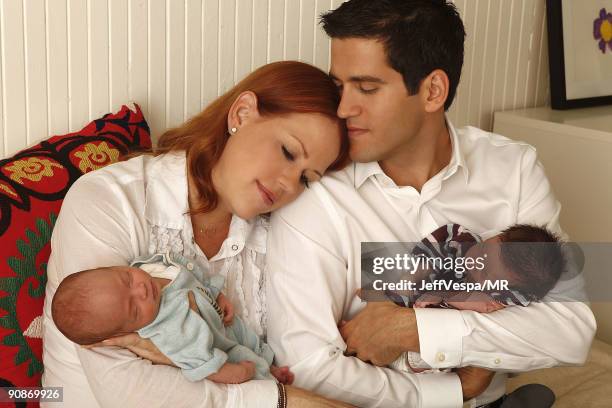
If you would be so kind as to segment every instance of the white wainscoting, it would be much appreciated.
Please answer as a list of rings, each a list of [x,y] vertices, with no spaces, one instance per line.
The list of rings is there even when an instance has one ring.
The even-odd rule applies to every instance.
[[[0,157],[4,157],[51,135],[77,130],[90,120],[115,109],[129,100],[141,104],[155,137],[169,127],[177,125],[197,112],[247,73],[265,63],[285,59],[297,59],[314,64],[327,71],[329,64],[329,41],[316,23],[320,14],[341,4],[343,0],[0,0]],[[457,124],[492,129],[492,111],[548,104],[548,66],[544,0],[455,0],[465,22],[468,33],[464,71],[457,98],[449,116]]]

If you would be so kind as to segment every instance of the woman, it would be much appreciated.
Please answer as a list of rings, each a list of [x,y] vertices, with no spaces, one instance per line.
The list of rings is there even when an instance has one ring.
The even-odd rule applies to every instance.
[[[331,402],[292,387],[283,388],[270,381],[252,381],[238,385],[220,385],[207,381],[188,383],[177,369],[140,359],[124,348],[104,347],[87,350],[76,346],[61,335],[53,323],[50,312],[51,300],[60,281],[70,273],[101,266],[124,265],[137,256],[170,250],[194,259],[214,274],[226,276],[226,295],[249,326],[260,334],[265,334],[265,305],[262,270],[266,239],[266,214],[294,200],[308,184],[317,181],[325,171],[342,168],[347,159],[347,140],[343,123],[335,116],[340,97],[335,86],[325,73],[309,65],[296,62],[278,62],[258,69],[184,125],[164,133],[154,154],[139,156],[83,176],[68,192],[52,236],[44,314],[44,386],[64,386],[64,404],[68,406],[220,406],[273,407],[288,401],[287,406],[335,406]],[[138,347],[129,347],[146,356]]]

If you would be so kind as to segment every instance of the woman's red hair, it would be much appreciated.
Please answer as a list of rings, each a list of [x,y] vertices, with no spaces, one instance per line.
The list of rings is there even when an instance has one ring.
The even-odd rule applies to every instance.
[[[224,94],[211,103],[200,113],[179,127],[169,130],[162,135],[154,152],[157,155],[172,151],[187,151],[187,168],[203,203],[199,208],[193,209],[193,213],[209,212],[218,206],[218,196],[213,186],[211,177],[212,169],[220,158],[229,136],[227,129],[227,119],[231,106],[242,92],[251,91],[256,93],[259,113],[262,116],[281,115],[293,113],[317,113],[322,114],[338,122],[341,133],[341,147],[339,155],[328,170],[339,170],[348,163],[348,140],[344,125],[336,114],[340,98],[339,92],[336,86],[326,73],[315,67],[305,63],[293,61],[283,61],[269,64],[257,69]]]

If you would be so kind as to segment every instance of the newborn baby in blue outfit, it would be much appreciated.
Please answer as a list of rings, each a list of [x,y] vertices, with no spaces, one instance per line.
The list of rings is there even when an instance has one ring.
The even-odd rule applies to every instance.
[[[52,301],[52,313],[55,324],[62,333],[73,342],[83,345],[90,345],[111,337],[136,332],[142,337],[150,339],[161,352],[180,368],[187,379],[194,381],[206,378],[219,383],[239,383],[254,379],[276,379],[284,383],[291,383],[292,375],[287,368],[271,366],[274,352],[238,317],[233,317],[233,307],[221,292],[224,278],[217,276],[208,279],[196,263],[175,254],[157,254],[135,260],[129,267],[123,266],[93,269],[72,274],[62,281]]]

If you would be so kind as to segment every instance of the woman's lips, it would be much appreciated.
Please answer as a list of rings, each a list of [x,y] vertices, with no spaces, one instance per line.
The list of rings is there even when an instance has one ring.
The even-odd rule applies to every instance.
[[[268,206],[272,206],[274,204],[275,198],[273,193],[272,193],[268,190],[258,181],[256,181],[257,186],[261,196],[263,200]]]

